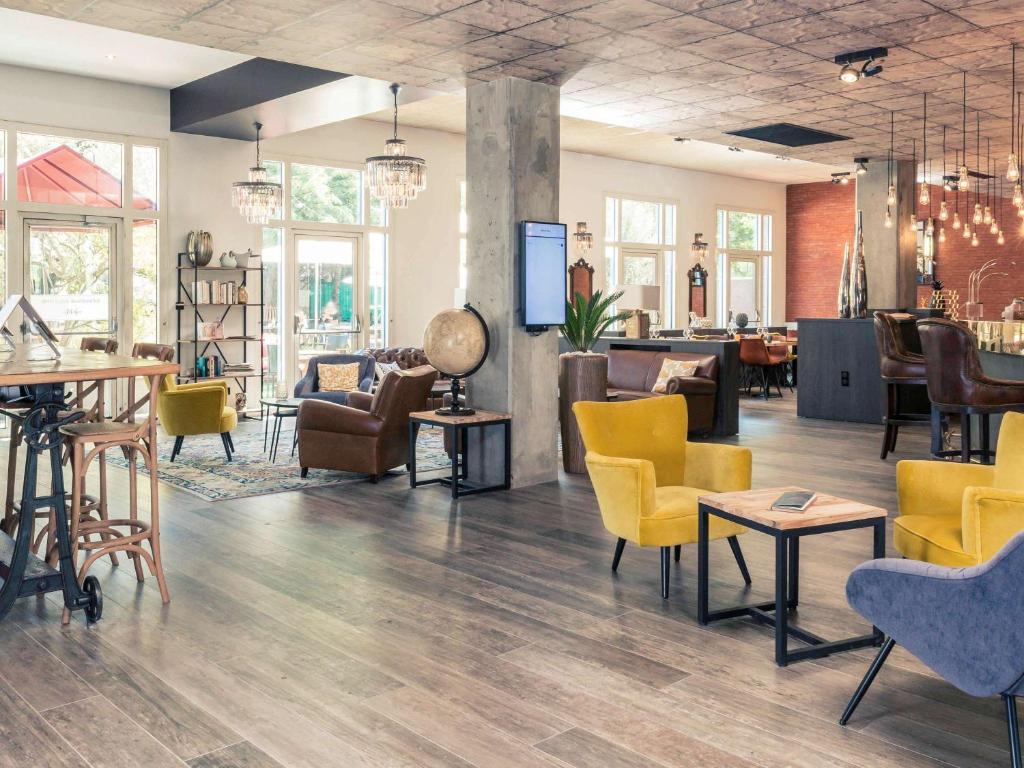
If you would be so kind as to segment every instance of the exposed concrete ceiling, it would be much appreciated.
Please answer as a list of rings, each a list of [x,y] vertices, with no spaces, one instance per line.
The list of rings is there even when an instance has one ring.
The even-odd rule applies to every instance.
[[[723,145],[700,141],[678,142],[671,136],[625,127],[604,124],[564,114],[561,121],[561,147],[565,150],[680,168],[782,183],[795,183],[826,180],[831,166],[754,151],[733,152]],[[434,129],[459,134],[465,134],[465,97],[459,93],[418,101],[401,107],[400,120],[402,126]],[[389,123],[392,118],[390,109],[365,116],[372,120]]]
[[[847,165],[854,156],[884,157],[889,147],[889,111],[894,110],[897,154],[909,157],[913,140],[922,136],[922,94],[929,93],[930,156],[938,163],[942,124],[947,125],[950,148],[966,143],[974,168],[974,109],[979,113],[982,135],[992,138],[994,156],[1005,158],[1010,138],[1010,43],[1024,38],[1024,2],[1017,0],[164,0],[0,0],[6,6],[170,39],[456,93],[470,84],[510,75],[562,85],[565,113],[597,122],[775,153],[779,146],[725,136],[725,132],[782,120],[850,136],[850,140],[782,151],[805,160]],[[848,86],[838,82],[834,55],[878,45],[890,48],[883,73]],[[961,72],[968,71],[968,136],[961,136]]]
[[[247,55],[114,29],[0,7],[0,63],[15,65],[163,88],[171,88],[248,60]]]

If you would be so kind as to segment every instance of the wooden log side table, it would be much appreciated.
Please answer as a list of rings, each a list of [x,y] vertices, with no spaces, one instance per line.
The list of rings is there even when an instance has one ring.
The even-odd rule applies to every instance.
[[[409,476],[411,488],[434,483],[450,486],[452,500],[463,496],[497,490],[508,490],[511,486],[511,414],[476,410],[472,415],[456,416],[438,414],[433,411],[412,412],[409,417]],[[469,428],[480,428],[496,425],[503,426],[504,454],[503,483],[491,485],[481,485],[468,481],[466,473],[467,445],[467,432]],[[447,444],[452,446],[452,464],[450,477],[439,476],[423,480],[417,479],[416,462],[416,442],[421,425],[439,426],[444,430]]]
[[[869,527],[873,528],[873,559],[885,557],[885,530],[887,510],[820,493],[810,507],[802,512],[787,512],[770,509],[775,500],[785,492],[806,490],[796,486],[747,491],[710,494],[698,498],[698,620],[701,625],[745,615],[775,628],[775,660],[780,667],[799,660],[828,656],[838,652],[880,645],[884,635],[876,628],[869,634],[829,641],[789,623],[789,613],[799,604],[799,540],[804,536]],[[775,601],[709,610],[708,585],[708,532],[710,514],[775,537]],[[789,651],[788,642],[790,635],[808,646]]]

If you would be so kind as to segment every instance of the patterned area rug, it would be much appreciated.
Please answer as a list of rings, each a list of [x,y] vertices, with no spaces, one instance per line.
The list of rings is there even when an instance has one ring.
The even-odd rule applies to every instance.
[[[232,435],[236,449],[230,463],[226,461],[220,435],[188,437],[174,463],[169,462],[173,439],[162,434],[159,445],[159,476],[161,480],[208,501],[224,500],[284,492],[365,480],[366,475],[358,473],[311,469],[305,479],[301,478],[298,460],[290,456],[292,434],[290,430],[283,431],[276,461],[271,465],[268,453],[263,450],[263,434],[262,430],[240,430]],[[417,472],[451,467],[443,447],[442,431],[425,428],[420,430],[417,453]],[[109,451],[108,464],[128,468],[125,460],[119,452]],[[405,473],[404,467],[393,473]],[[140,473],[147,473],[140,465]]]

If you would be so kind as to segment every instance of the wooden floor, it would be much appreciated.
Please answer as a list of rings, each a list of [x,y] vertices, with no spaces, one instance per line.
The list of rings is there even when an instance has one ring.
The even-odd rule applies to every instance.
[[[695,547],[686,547],[667,602],[658,597],[658,551],[627,548],[617,577],[609,569],[614,539],[604,531],[586,478],[565,476],[559,483],[451,502],[437,485],[410,491],[403,478],[211,504],[163,487],[163,542],[172,603],[162,607],[153,579],[138,587],[130,567],[97,566],[107,601],[103,622],[88,628],[81,617],[62,630],[57,600],[21,600],[0,628],[0,766],[191,766],[198,768],[293,766],[556,766],[845,767],[1006,766],[1008,758],[999,702],[963,696],[898,649],[848,729],[835,723],[872,654],[863,651],[777,669],[769,631],[744,619],[698,628],[695,615]],[[800,484],[893,508],[895,460],[879,461],[880,428],[797,420],[789,393],[784,403],[744,400],[739,443],[753,448],[756,486]],[[858,531],[811,538],[803,544],[801,624],[835,637],[867,628],[845,605],[843,587],[849,570],[870,555],[870,533]],[[712,602],[744,598],[738,572],[723,541],[712,545]],[[773,595],[770,540],[751,532],[741,538],[759,597]],[[895,458],[923,457],[927,435],[909,429]]]

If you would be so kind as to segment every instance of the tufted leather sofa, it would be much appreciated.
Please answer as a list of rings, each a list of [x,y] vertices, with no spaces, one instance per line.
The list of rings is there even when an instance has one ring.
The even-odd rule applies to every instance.
[[[618,401],[633,400],[662,396],[651,391],[665,359],[697,361],[698,367],[694,376],[669,378],[666,394],[683,394],[687,404],[689,433],[709,434],[714,428],[715,402],[718,384],[718,358],[714,355],[704,355],[691,353],[611,349],[608,353],[608,394]]]
[[[369,356],[379,363],[398,363],[401,370],[407,370],[421,366],[430,364],[422,348],[410,347],[391,347],[387,348],[365,348],[356,353]],[[433,409],[443,407],[442,397],[444,390],[450,388],[450,379],[439,376],[432,389],[432,394],[427,403],[427,409]]]

